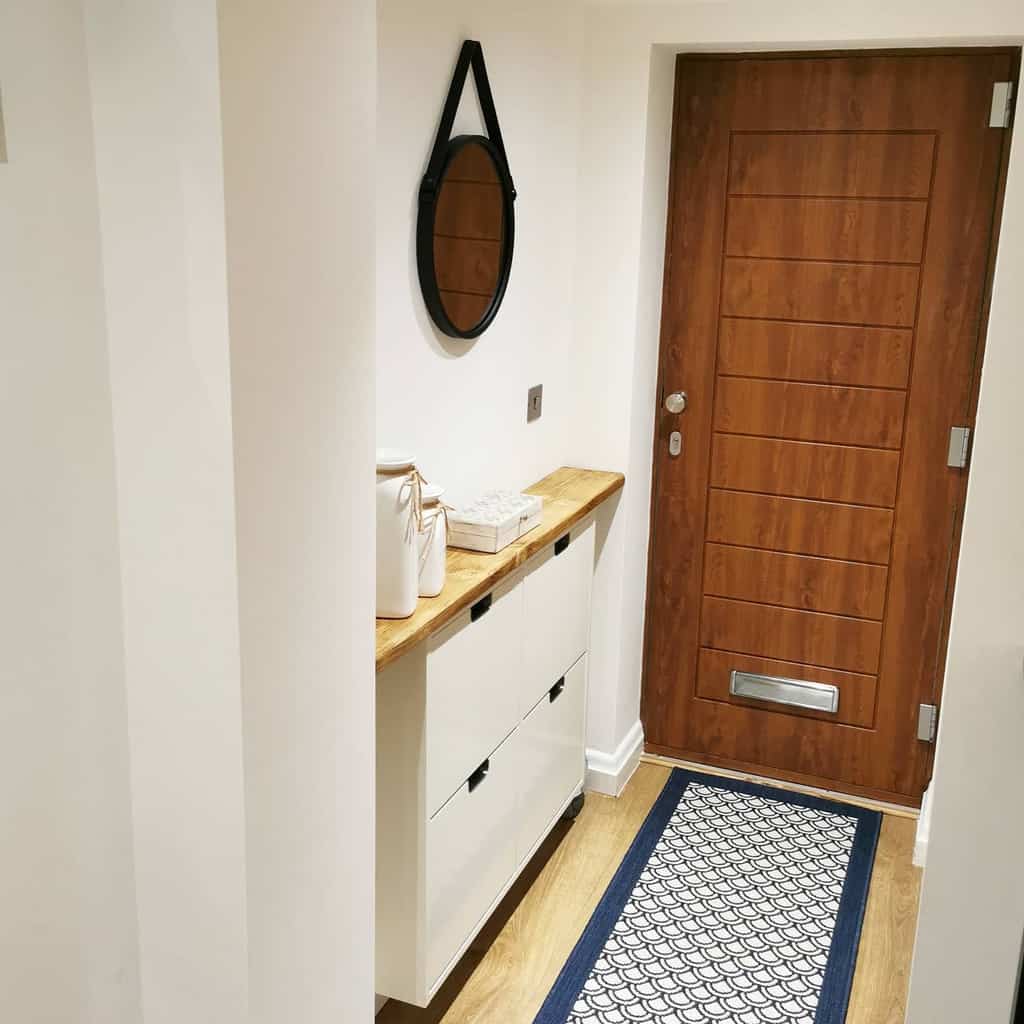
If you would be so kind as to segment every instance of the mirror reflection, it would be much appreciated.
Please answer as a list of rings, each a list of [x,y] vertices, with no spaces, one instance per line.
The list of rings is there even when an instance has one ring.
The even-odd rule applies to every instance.
[[[438,196],[433,233],[434,266],[441,303],[450,322],[461,331],[470,331],[482,321],[498,290],[502,274],[503,242],[505,233],[503,190],[496,166],[490,152],[478,141],[469,141],[459,147],[445,169]]]

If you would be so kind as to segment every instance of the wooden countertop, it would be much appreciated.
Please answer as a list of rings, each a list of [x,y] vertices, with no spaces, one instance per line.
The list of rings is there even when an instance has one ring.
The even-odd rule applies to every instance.
[[[624,485],[624,476],[618,473],[562,467],[528,489],[527,493],[543,496],[543,516],[541,524],[496,554],[485,554],[454,548],[448,549],[446,584],[441,594],[434,598],[421,598],[413,615],[401,620],[376,619],[376,669],[380,669],[432,634],[494,587],[497,582],[524,564],[531,556],[566,532]]]

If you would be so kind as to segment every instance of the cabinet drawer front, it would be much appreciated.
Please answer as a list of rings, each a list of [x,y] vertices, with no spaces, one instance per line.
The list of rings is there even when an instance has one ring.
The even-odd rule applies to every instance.
[[[519,695],[522,675],[522,640],[523,590],[519,576],[502,582],[487,596],[448,625],[431,640],[427,655],[426,702],[426,793],[428,816],[434,814],[465,780],[470,772],[514,729],[522,716]]]
[[[541,553],[529,564],[524,582],[525,627],[524,642],[525,681],[522,710],[523,715],[573,666],[587,648],[589,639],[591,586],[594,558],[594,525],[572,529],[568,546],[561,550],[559,541]]]
[[[580,786],[584,773],[584,724],[587,656],[583,656],[531,711],[520,728],[521,736],[517,749],[519,758],[522,802],[520,810],[517,858],[519,863],[530,854],[546,832],[553,818]]]
[[[516,749],[520,737],[518,729],[488,758],[486,774],[481,778],[478,772],[472,791],[468,780],[426,825],[426,988],[430,992],[462,945],[475,933],[483,918],[516,869],[516,824],[519,805],[516,770],[519,759]]]

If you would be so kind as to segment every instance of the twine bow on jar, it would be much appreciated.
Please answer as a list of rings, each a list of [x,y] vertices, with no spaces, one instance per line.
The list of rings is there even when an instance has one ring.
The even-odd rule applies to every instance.
[[[415,467],[411,474],[414,492],[413,499],[418,533],[424,533],[428,525],[423,496],[423,489],[430,484]],[[453,507],[449,505],[438,497],[435,503],[437,507],[435,514],[431,517],[429,527],[431,531],[436,527],[436,521],[438,517],[443,518],[446,538],[449,532],[448,511],[454,511]]]
[[[443,501],[438,500],[437,505],[437,510],[433,517],[431,518],[429,528],[432,533],[436,529],[438,519],[444,519],[444,535],[446,540],[450,533],[450,529],[448,517],[449,510],[455,510]]]
[[[406,483],[411,491],[411,510],[410,525],[415,524],[416,534],[423,533],[427,524],[424,513],[423,488],[429,484],[417,468],[413,467],[407,474]],[[436,524],[436,517],[441,516],[444,520],[446,538],[450,532],[449,527],[448,515],[449,511],[454,511],[453,507],[438,499],[437,503],[438,509],[431,522]]]

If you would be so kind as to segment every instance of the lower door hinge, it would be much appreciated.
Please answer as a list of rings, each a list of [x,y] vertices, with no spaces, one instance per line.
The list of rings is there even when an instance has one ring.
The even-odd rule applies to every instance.
[[[920,704],[918,718],[917,737],[921,742],[933,743],[936,739],[938,715],[938,709],[936,705],[930,704]]]
[[[968,464],[971,435],[971,428],[964,426],[953,426],[950,431],[950,435],[947,458],[947,466],[951,468],[966,468]]]

